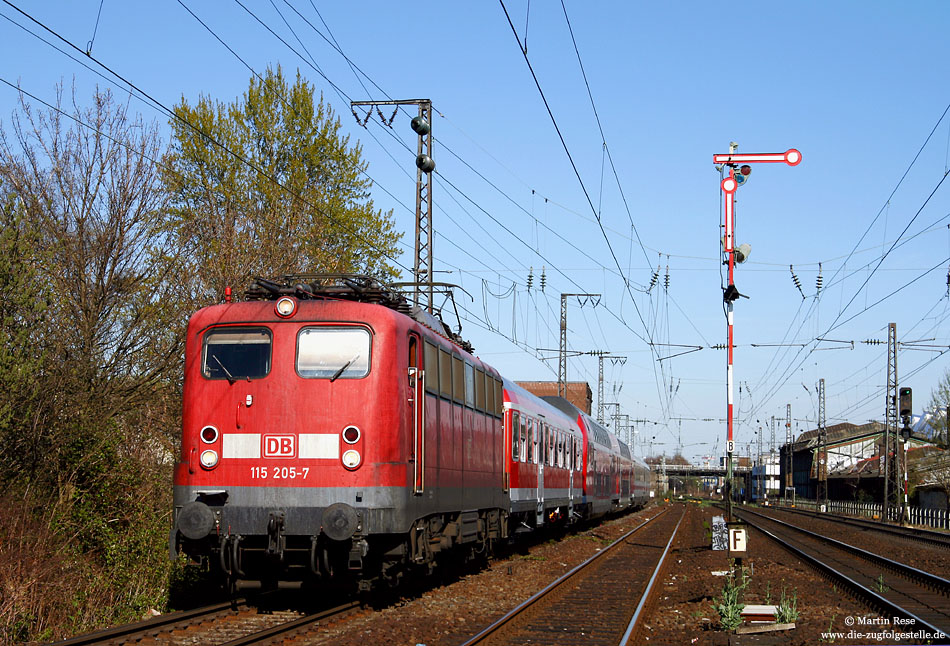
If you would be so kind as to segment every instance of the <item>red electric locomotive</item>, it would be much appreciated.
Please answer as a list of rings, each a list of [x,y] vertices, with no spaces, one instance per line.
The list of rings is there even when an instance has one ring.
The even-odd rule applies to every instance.
[[[645,502],[645,464],[632,460],[627,447],[563,399],[542,400],[500,377],[440,322],[367,276],[288,276],[280,283],[258,280],[247,293],[247,300],[204,308],[191,317],[187,331],[182,450],[174,481],[175,513],[169,549],[211,562],[236,587],[297,587],[308,581],[345,581],[366,589],[379,577],[391,583],[416,566],[429,569],[442,555],[484,553],[516,531],[595,515]]]

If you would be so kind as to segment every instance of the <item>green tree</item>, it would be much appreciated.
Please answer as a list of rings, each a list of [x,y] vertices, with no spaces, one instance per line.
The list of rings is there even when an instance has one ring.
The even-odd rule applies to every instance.
[[[46,315],[49,292],[45,283],[40,278],[40,268],[46,265],[42,260],[39,232],[34,222],[25,216],[20,199],[13,193],[0,174],[0,439],[4,448],[0,455],[0,471],[9,474],[24,466],[29,473],[35,472],[40,463],[39,447],[33,442],[31,429],[40,404],[34,385],[37,377],[44,372]]]
[[[359,144],[351,147],[348,136],[341,135],[339,120],[321,98],[315,101],[314,88],[299,75],[291,86],[279,68],[269,68],[262,78],[253,77],[244,96],[228,105],[202,96],[193,107],[184,98],[174,111],[170,162],[164,177],[172,192],[175,235],[192,260],[193,291],[200,301],[218,300],[226,285],[244,286],[251,276],[323,271],[368,273],[387,281],[397,274],[393,264],[400,235],[395,232],[391,214],[376,210],[368,196],[372,183],[362,175],[366,167]]]

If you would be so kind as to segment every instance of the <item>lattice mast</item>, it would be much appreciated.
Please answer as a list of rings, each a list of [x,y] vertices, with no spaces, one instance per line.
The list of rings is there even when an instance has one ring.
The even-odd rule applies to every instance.
[[[884,498],[883,505],[884,519],[888,520],[891,516],[891,510],[899,508],[900,504],[899,495],[899,466],[896,459],[897,454],[898,404],[897,340],[896,333],[896,323],[888,323],[887,379],[884,454],[882,460],[884,464]]]
[[[789,402],[786,409],[786,445],[787,449],[786,454],[786,474],[785,485],[786,489],[794,486],[793,459],[793,441],[794,443],[792,428],[791,405]]]
[[[827,455],[827,442],[825,408],[825,381],[823,378],[818,381],[818,400],[819,404],[818,413],[818,440],[817,463],[817,482],[818,484],[816,498],[819,505],[827,505],[827,468],[828,464]]]

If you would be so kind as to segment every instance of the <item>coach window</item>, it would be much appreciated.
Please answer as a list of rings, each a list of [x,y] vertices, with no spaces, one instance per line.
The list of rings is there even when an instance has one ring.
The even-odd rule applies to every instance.
[[[450,354],[439,348],[439,376],[440,392],[441,396],[451,401],[452,397],[452,358]]]
[[[255,379],[265,377],[269,372],[271,364],[271,332],[265,328],[223,328],[211,330],[205,335],[202,362],[202,374],[209,379],[226,379],[232,382],[238,379]]]
[[[546,424],[544,426],[544,464],[552,464],[551,459],[551,427]]]
[[[538,435],[536,432],[534,420],[529,418],[528,423],[528,456],[529,462],[537,464],[538,460]]]
[[[520,445],[520,421],[518,412],[512,410],[511,417],[511,456],[513,461],[515,462],[519,461],[520,457],[519,449]]]
[[[547,455],[546,448],[547,444],[546,439],[546,429],[543,423],[539,422],[536,429],[538,443],[537,462],[541,464],[546,464],[547,460]]]
[[[522,416],[520,427],[520,439],[521,461],[524,462],[526,461],[527,444],[526,440],[527,436],[526,431],[526,423],[524,418]]]
[[[475,369],[471,364],[464,363],[464,379],[465,405],[470,408],[475,407],[475,392],[476,388]]]
[[[437,395],[439,391],[439,373],[438,350],[432,343],[424,342],[424,355],[425,369],[424,378],[427,391],[431,392]]]

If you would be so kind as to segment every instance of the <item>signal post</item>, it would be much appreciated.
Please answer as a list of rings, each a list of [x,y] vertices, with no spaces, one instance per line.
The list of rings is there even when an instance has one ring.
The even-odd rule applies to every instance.
[[[752,249],[745,244],[738,250],[735,245],[734,234],[735,215],[734,211],[735,191],[746,182],[751,172],[750,164],[761,163],[785,163],[790,166],[796,166],[802,161],[802,155],[798,150],[793,148],[783,153],[756,153],[736,154],[737,144],[732,143],[728,154],[714,154],[713,162],[723,170],[728,169],[728,175],[721,180],[721,189],[724,196],[724,225],[723,250],[727,257],[726,262],[728,266],[728,284],[722,296],[727,308],[727,458],[725,493],[727,501],[727,522],[732,522],[732,491],[734,440],[733,374],[734,322],[733,304],[741,296],[736,287],[734,277],[735,263],[744,261]]]

